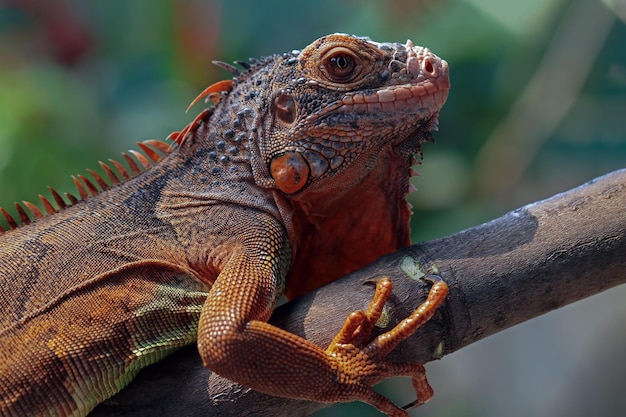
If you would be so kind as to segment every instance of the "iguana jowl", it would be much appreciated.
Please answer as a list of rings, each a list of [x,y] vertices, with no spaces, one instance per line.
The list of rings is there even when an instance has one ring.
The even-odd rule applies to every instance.
[[[398,374],[413,376],[419,403],[428,400],[432,394],[420,365],[387,363],[385,355],[432,315],[447,293],[446,283],[435,281],[427,301],[399,326],[369,343],[369,333],[391,291],[390,281],[381,279],[369,310],[352,314],[327,350],[266,323],[281,292],[290,299],[318,287],[409,244],[409,209],[405,200],[415,154],[434,128],[449,90],[448,65],[425,48],[411,44],[383,43],[336,33],[317,40],[303,50],[269,57],[236,67],[221,63],[237,77],[214,85],[202,93],[217,104],[172,138],[177,142],[170,150],[156,142],[147,143],[168,155],[161,157],[147,145],[141,147],[157,163],[140,173],[131,157],[125,156],[136,176],[120,180],[109,166],[102,165],[112,187],[95,174],[100,189],[84,177],[77,181],[81,199],[65,200],[53,191],[58,211],[44,198],[45,216],[32,204],[24,203],[37,219],[32,222],[22,205],[18,207],[22,225],[3,210],[11,229],[0,236],[0,415],[82,416],[126,385],[141,368],[196,340],[204,365],[221,375],[268,394],[326,402],[362,400],[395,417],[407,414],[370,388],[376,381]],[[115,163],[120,176],[130,177],[128,170]],[[144,156],[134,154],[144,166],[150,165]]]

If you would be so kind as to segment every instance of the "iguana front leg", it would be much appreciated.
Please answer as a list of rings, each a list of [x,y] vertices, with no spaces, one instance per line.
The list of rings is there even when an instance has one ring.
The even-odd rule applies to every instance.
[[[256,240],[257,248],[243,246],[236,250],[221,272],[210,291],[201,315],[198,334],[198,347],[205,366],[222,376],[267,394],[283,397],[305,399],[320,402],[344,402],[358,400],[368,403],[391,416],[407,416],[406,412],[372,390],[372,386],[383,379],[398,375],[412,376],[419,404],[431,399],[432,391],[426,380],[423,366],[419,364],[388,362],[386,356],[399,343],[414,333],[420,325],[430,319],[447,294],[447,285],[439,280],[435,282],[426,301],[411,315],[390,331],[369,342],[370,331],[381,314],[384,305],[391,292],[391,282],[385,278],[378,283],[375,297],[366,312],[358,311],[351,314],[342,328],[326,350],[302,338],[267,323],[280,291],[280,257],[275,257],[280,245],[275,241],[259,244]]]

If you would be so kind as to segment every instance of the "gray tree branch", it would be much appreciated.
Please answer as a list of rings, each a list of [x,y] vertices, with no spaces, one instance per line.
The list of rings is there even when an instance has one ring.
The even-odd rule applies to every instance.
[[[448,298],[434,318],[392,353],[392,360],[427,362],[446,355],[492,334],[560,307],[626,282],[626,170],[619,170],[544,201],[528,205],[485,224],[439,239],[419,244],[380,259],[367,267],[276,310],[271,322],[325,347],[341,326],[349,312],[367,307],[374,293],[373,283],[378,277],[389,276],[394,284],[394,293],[389,304],[391,323],[384,331],[412,312],[424,299],[429,285],[410,277],[412,269],[436,269],[451,288]],[[190,347],[143,371],[129,387],[112,399],[100,405],[94,412],[93,416],[161,416],[170,415],[203,416],[231,415],[304,416],[324,406],[320,404],[269,397],[225,380],[203,368],[194,347]]]

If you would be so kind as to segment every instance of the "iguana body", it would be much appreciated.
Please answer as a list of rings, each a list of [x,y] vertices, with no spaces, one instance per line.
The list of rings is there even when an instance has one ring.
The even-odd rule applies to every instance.
[[[301,51],[265,58],[239,70],[233,83],[224,82],[207,91],[218,104],[175,137],[178,145],[150,169],[98,193],[90,182],[78,189],[84,199],[18,228],[11,216],[5,215],[12,228],[0,236],[0,412],[1,416],[82,416],[124,387],[141,368],[196,340],[205,365],[222,376],[272,395],[330,402],[361,399],[392,415],[405,413],[371,390],[371,384],[397,373],[424,379],[418,365],[397,368],[385,362],[386,350],[370,344],[360,350],[390,290],[383,283],[368,314],[351,317],[327,351],[266,323],[281,292],[291,298],[327,283],[409,243],[408,223],[410,212],[405,201],[413,156],[436,123],[436,117],[447,96],[449,83],[446,63],[426,49],[407,44],[381,44],[346,35],[328,35]],[[444,283],[431,290],[431,302],[445,298]],[[422,321],[429,318],[437,303],[413,314]],[[398,341],[413,332],[407,328],[395,331]],[[424,381],[415,383],[419,394],[426,396]],[[30,221],[23,212],[19,214],[24,224]],[[118,182],[115,174],[107,173],[111,182]]]

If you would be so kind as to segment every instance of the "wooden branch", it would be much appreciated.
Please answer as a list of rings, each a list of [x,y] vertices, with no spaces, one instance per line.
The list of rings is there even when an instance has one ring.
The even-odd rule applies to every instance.
[[[394,284],[394,295],[389,303],[391,326],[406,316],[424,299],[429,285],[407,276],[406,272],[416,265],[423,270],[436,267],[451,287],[450,295],[438,314],[413,337],[399,346],[391,355],[394,360],[427,362],[457,350],[494,333],[557,308],[626,282],[626,170],[619,170],[572,190],[521,208],[490,222],[441,239],[419,244],[380,259],[373,264],[317,291],[277,309],[271,322],[323,346],[327,345],[350,312],[367,306],[374,292],[373,281],[379,276],[390,276]],[[152,416],[279,415],[304,416],[324,406],[320,404],[269,397],[224,380],[203,367],[193,346],[143,371],[128,388],[96,409],[93,416]]]

